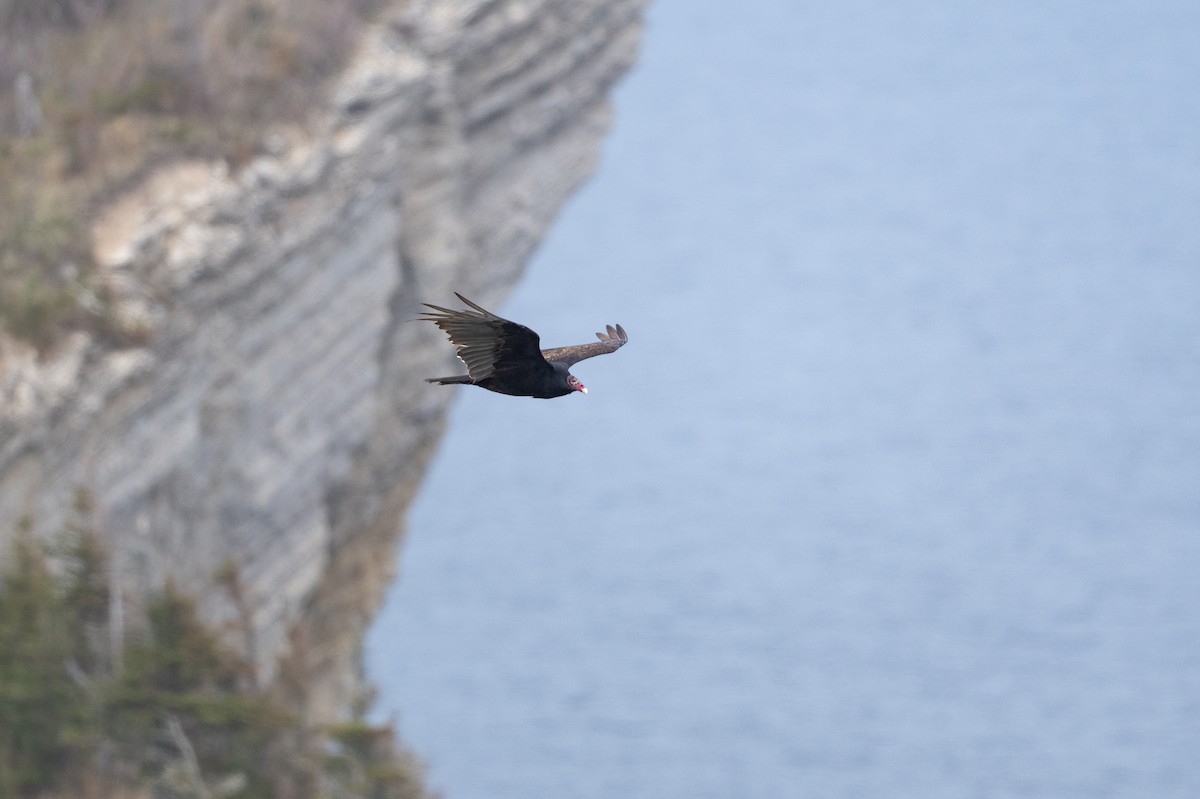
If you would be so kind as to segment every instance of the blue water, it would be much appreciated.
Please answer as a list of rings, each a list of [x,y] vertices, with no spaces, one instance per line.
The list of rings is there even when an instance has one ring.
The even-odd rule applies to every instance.
[[[546,346],[585,341],[606,322],[624,323],[628,347],[575,368],[592,393],[544,402],[463,389],[446,439],[412,514],[398,581],[368,641],[368,668],[398,725],[448,799],[732,797],[1122,797],[1200,797],[1200,3],[1147,0],[978,3],[659,0],[652,5],[641,64],[618,90],[616,125],[598,175],[571,203],[503,312],[538,329]]]

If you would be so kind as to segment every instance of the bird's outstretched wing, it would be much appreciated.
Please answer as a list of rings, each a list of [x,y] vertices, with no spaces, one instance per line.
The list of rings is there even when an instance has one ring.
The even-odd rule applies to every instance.
[[[621,325],[617,324],[615,328],[611,325],[606,326],[607,333],[595,333],[599,341],[594,343],[561,347],[541,351],[542,357],[548,361],[562,363],[568,367],[582,360],[604,354],[611,353],[623,346],[628,341],[628,337]]]
[[[477,382],[497,374],[526,370],[538,371],[550,368],[539,349],[540,339],[537,333],[525,326],[499,317],[455,292],[458,299],[474,310],[452,310],[429,304],[424,304],[438,313],[423,312],[421,319],[433,322],[446,333],[456,348],[458,356],[464,363],[472,380]]]

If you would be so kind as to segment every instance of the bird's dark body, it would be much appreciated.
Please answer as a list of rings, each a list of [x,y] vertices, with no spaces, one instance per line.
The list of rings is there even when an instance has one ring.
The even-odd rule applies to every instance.
[[[552,369],[549,373],[539,374],[512,374],[501,377],[491,376],[478,381],[472,380],[469,375],[454,376],[438,378],[428,378],[427,382],[449,385],[459,384],[474,385],[499,393],[515,396],[525,396],[546,399],[564,396],[575,391],[566,384],[566,374],[567,368],[558,364],[558,369]]]
[[[458,311],[426,305],[439,313],[426,312],[422,318],[433,322],[446,332],[468,370],[469,374],[427,379],[430,383],[474,385],[502,394],[548,399],[567,395],[577,391],[586,392],[583,384],[569,372],[570,366],[581,360],[614,351],[629,340],[620,325],[607,327],[607,334],[597,333],[598,342],[588,344],[541,350],[539,335],[529,328],[494,315],[457,293],[458,298],[473,309]]]
[[[500,393],[516,396],[525,396],[546,399],[569,395],[574,391],[567,383],[568,367],[557,363],[549,363],[550,369],[500,375],[495,375],[480,381],[475,385]]]

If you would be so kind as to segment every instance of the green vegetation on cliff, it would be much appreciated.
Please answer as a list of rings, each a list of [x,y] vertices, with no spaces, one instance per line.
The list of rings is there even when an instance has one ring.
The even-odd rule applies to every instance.
[[[362,719],[366,701],[353,721],[329,729],[303,723],[303,688],[289,680],[289,692],[258,685],[251,662],[199,619],[194,601],[169,585],[127,621],[112,587],[108,559],[96,534],[88,528],[86,502],[81,502],[76,521],[48,548],[22,530],[0,568],[0,796],[87,799],[148,796],[313,799],[321,797],[416,799],[425,796],[413,758],[400,751],[390,727],[370,725]]]
[[[51,347],[66,329],[84,327],[122,339],[135,339],[142,333],[113,313],[110,293],[92,264],[87,222],[96,206],[160,162],[186,155],[226,159],[235,167],[256,155],[272,123],[302,121],[320,102],[328,78],[340,70],[366,22],[386,0],[10,0],[0,4],[0,235],[0,328],[43,349]]]

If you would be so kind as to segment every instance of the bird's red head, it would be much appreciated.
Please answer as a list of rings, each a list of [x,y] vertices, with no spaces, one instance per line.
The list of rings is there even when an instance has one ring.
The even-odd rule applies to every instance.
[[[577,391],[586,394],[587,390],[583,383],[578,378],[573,375],[569,375],[567,379],[568,385],[573,391]]]

